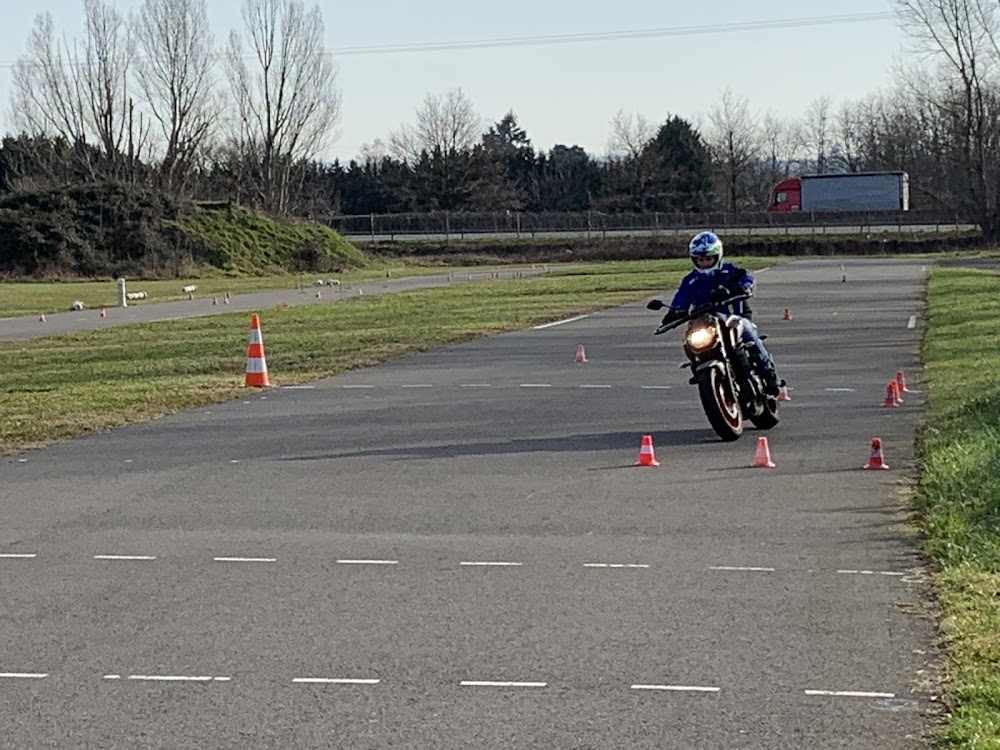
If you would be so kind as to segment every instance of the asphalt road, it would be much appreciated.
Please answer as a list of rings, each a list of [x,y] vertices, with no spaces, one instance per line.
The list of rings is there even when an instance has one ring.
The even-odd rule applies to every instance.
[[[885,382],[902,368],[912,389],[921,387],[916,355],[922,315],[920,261],[803,260],[759,273],[758,320],[792,390],[779,426],[768,434],[775,469],[750,469],[756,434],[729,445],[715,441],[682,370],[679,337],[652,337],[658,316],[634,304],[563,324],[472,341],[317,382],[313,387],[248,392],[245,398],[3,459],[0,471],[0,746],[7,748],[911,748],[928,728],[929,693],[923,690],[935,632],[919,560],[903,523],[901,492],[914,467],[913,438],[921,409],[920,393],[907,393],[902,408],[882,408]],[[862,471],[873,435],[883,438],[889,471]],[[634,467],[642,434],[652,434],[659,468]],[[588,363],[574,363],[577,344],[585,344]]]
[[[110,328],[125,324],[174,320],[239,311],[257,311],[282,305],[327,304],[362,294],[367,295],[426,288],[447,284],[486,280],[494,275],[498,278],[510,278],[513,272],[525,277],[545,272],[544,266],[530,267],[526,266],[501,269],[454,269],[437,274],[378,280],[333,286],[294,288],[235,295],[227,302],[224,296],[198,296],[191,300],[163,302],[141,301],[129,302],[128,306],[106,308],[106,316],[101,318],[99,309],[46,313],[43,322],[37,316],[0,318],[0,340],[35,338],[84,330]],[[128,289],[141,289],[141,283],[135,283]]]

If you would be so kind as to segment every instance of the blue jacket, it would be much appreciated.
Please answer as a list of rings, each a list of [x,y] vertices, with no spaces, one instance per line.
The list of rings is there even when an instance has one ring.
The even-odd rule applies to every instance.
[[[730,262],[725,262],[719,270],[709,274],[693,270],[682,280],[670,304],[670,310],[686,313],[692,308],[702,307],[710,302],[710,294],[718,287],[723,286],[732,291],[734,295],[752,292],[755,283],[752,275],[744,269]],[[750,318],[753,312],[745,300],[727,306],[730,313]]]

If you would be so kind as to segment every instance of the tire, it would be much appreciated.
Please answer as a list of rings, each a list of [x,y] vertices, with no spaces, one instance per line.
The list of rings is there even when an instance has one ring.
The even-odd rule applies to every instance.
[[[763,413],[757,416],[751,417],[750,420],[757,429],[764,430],[769,430],[775,427],[779,422],[779,418],[777,412],[778,408],[777,401],[771,397],[767,397],[765,401],[765,409]]]
[[[729,442],[737,440],[742,434],[744,425],[740,407],[733,395],[731,386],[722,369],[718,367],[710,367],[697,373],[697,382],[702,405],[709,422],[714,430],[722,440]]]

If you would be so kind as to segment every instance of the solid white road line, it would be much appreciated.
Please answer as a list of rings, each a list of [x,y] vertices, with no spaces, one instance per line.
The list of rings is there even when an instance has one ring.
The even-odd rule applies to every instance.
[[[0,553],[0,559],[32,559],[38,556],[34,553]]]
[[[0,678],[9,679],[43,679],[48,677],[48,673],[34,673],[12,672],[0,672]]]
[[[398,560],[382,560],[360,559],[340,559],[336,560],[336,564],[356,565],[398,565]]]
[[[276,562],[276,558],[252,557],[214,557],[212,561],[219,562],[255,563],[272,563]]]
[[[155,560],[156,556],[134,555],[124,555],[106,554],[104,555],[94,555],[92,559],[99,560],[133,561],[148,561]]]
[[[533,327],[533,330],[541,330],[557,326],[582,320],[588,317],[588,315],[582,315],[567,319],[549,323],[540,325]]]
[[[709,569],[719,571],[753,572],[774,572],[776,568],[766,567],[740,566],[709,566]]]
[[[380,679],[350,678],[333,678],[311,677],[298,677],[292,679],[292,683],[305,684],[334,684],[357,685],[372,685],[379,684]]]
[[[807,690],[803,691],[807,695],[815,696],[838,697],[880,698],[894,698],[896,694],[892,693],[853,691]]]
[[[610,563],[585,563],[583,567],[590,568],[634,568],[647,569],[651,566],[647,564],[632,564]]]
[[[462,561],[459,566],[479,566],[486,567],[490,566],[503,567],[513,567],[522,566],[522,562],[490,561]]]
[[[695,686],[673,685],[658,685],[652,684],[648,685],[640,684],[635,684],[630,687],[634,690],[667,691],[690,692],[706,692],[715,693],[720,692],[721,688],[712,686]]]
[[[547,687],[547,682],[530,682],[508,681],[487,681],[465,680],[460,683],[461,686],[483,687]]]

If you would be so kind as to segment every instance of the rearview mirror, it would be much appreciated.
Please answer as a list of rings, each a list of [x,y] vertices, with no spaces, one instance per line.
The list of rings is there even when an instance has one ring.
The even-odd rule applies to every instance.
[[[662,301],[657,299],[653,299],[647,303],[646,307],[650,310],[659,310],[666,306]]]

